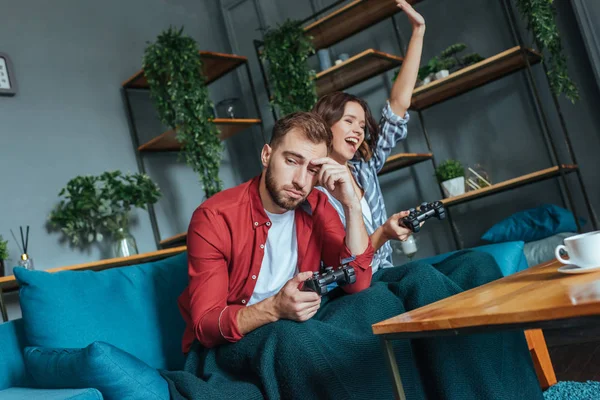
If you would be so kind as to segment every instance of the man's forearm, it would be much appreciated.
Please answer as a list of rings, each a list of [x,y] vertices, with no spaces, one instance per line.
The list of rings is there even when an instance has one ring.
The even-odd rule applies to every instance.
[[[237,316],[238,329],[242,335],[244,335],[266,324],[277,321],[279,319],[274,308],[273,303],[274,298],[270,297],[262,301],[239,310]]]
[[[369,241],[369,236],[365,228],[360,203],[356,202],[354,204],[348,205],[344,205],[344,210],[346,221],[346,236],[345,241],[348,248],[353,255],[362,254],[367,249]]]
[[[377,251],[389,240],[385,235],[383,226],[380,226],[380,227],[376,229],[370,237],[372,245],[375,251]]]

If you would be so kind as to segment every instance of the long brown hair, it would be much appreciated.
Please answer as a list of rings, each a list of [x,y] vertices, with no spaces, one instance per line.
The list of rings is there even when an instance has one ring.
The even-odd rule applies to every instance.
[[[354,95],[343,92],[333,92],[320,98],[311,111],[316,113],[322,117],[330,128],[342,118],[345,110],[346,103],[351,102],[356,102],[362,107],[365,113],[365,137],[363,142],[357,151],[366,162],[371,158],[376,145],[379,134],[379,126],[373,117],[369,107],[365,101]]]

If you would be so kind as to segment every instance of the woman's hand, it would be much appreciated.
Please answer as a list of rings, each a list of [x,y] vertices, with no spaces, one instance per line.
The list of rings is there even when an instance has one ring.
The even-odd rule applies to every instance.
[[[398,7],[404,11],[413,27],[412,35],[398,76],[392,88],[389,101],[393,112],[397,115],[403,117],[410,106],[414,88],[416,83],[421,60],[421,56],[425,30],[425,21],[423,17],[413,9],[413,7],[405,0],[395,0]]]
[[[407,240],[412,233],[412,231],[400,224],[400,220],[404,217],[409,215],[410,211],[402,211],[391,216],[383,225],[383,232],[387,240],[398,240],[403,241]]]
[[[413,7],[405,0],[395,0],[397,4],[398,8],[402,9],[407,16],[413,28],[413,31],[416,31],[420,33],[424,33],[425,29],[425,21],[422,15],[415,11]]]

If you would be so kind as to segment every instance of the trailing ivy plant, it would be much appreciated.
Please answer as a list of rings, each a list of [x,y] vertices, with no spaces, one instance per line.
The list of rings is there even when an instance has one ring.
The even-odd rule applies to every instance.
[[[267,63],[269,82],[272,88],[272,95],[271,104],[277,107],[283,115],[298,111],[310,111],[317,100],[315,78],[315,71],[310,69],[307,62],[310,55],[314,54],[315,50],[310,37],[305,34],[298,21],[288,20],[274,28],[267,29],[264,35],[264,48],[261,56]]]
[[[549,53],[547,61],[548,70],[547,74],[552,90],[557,96],[562,93],[573,103],[580,97],[577,88],[569,76],[567,66],[566,56],[563,54],[561,41],[556,22],[556,10],[553,4],[553,0],[516,0],[517,7],[527,22],[528,29],[532,32],[535,41],[540,51],[547,49]]]
[[[106,172],[98,176],[78,176],[70,180],[64,188],[59,191],[60,203],[50,212],[49,221],[51,228],[60,229],[73,246],[82,246],[96,241],[100,242],[107,233],[116,237],[121,229],[127,230],[129,221],[129,213],[132,208],[147,209],[147,205],[156,203],[161,194],[159,188],[146,174],[124,174],[118,171]]]
[[[223,148],[219,136],[219,132],[213,120],[213,104],[210,100],[205,77],[202,72],[202,63],[195,39],[183,34],[183,27],[178,30],[170,28],[159,35],[155,43],[150,43],[145,50],[143,62],[144,72],[149,84],[152,97],[156,106],[162,123],[176,130],[177,140],[181,143],[186,162],[199,174],[206,198],[222,190],[223,185],[218,175]]]

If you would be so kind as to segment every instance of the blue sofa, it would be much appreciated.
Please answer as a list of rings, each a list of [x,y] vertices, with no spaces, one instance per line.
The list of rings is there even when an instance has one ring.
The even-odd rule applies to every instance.
[[[177,307],[177,298],[187,284],[187,252],[166,259],[132,266],[115,268],[99,272],[85,271],[65,271],[51,274],[41,271],[29,271],[16,267],[14,273],[20,285],[20,300],[23,318],[0,324],[0,399],[4,400],[41,398],[48,399],[169,399],[168,386],[157,370],[181,370],[184,361],[180,347],[184,324]],[[511,242],[474,248],[494,255],[506,276],[528,267],[521,242]],[[425,259],[433,263],[441,261],[452,252]]]

